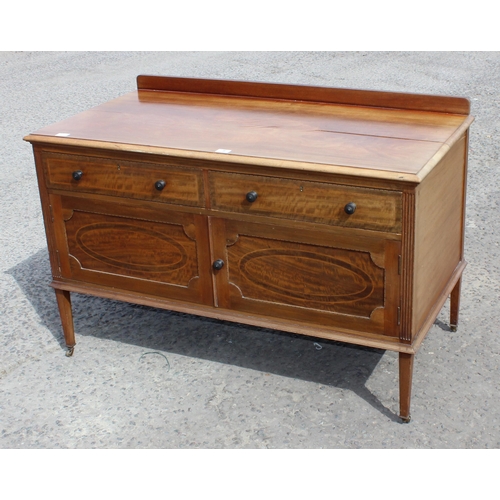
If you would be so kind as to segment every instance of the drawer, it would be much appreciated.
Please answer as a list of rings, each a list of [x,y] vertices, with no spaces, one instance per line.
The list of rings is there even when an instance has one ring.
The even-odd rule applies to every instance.
[[[46,170],[48,187],[74,192],[80,192],[101,194],[192,206],[204,206],[203,177],[199,169],[170,166],[163,166],[151,163],[142,163],[99,158],[51,153],[46,153],[44,157],[44,165]]]
[[[401,233],[401,210],[402,194],[398,192],[325,183],[221,172],[209,172],[209,184],[211,208],[216,210],[290,219],[341,226],[397,233]]]

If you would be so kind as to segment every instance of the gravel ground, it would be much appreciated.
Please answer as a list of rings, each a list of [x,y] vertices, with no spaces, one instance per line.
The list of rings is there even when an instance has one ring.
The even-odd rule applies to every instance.
[[[499,351],[500,298],[500,194],[498,161],[500,54],[496,52],[441,53],[431,52],[349,52],[343,53],[305,52],[74,52],[0,52],[1,135],[0,176],[0,415],[0,449],[57,448],[142,448],[407,449],[479,449],[500,447]],[[415,359],[411,424],[398,423],[398,354],[329,342],[316,340],[74,294],[74,314],[77,342],[74,358],[66,358],[54,293],[49,286],[50,270],[31,147],[21,139],[29,133],[135,89],[135,77],[140,73],[289,83],[466,96],[471,100],[475,121],[471,127],[466,238],[466,268],[463,284],[460,325],[456,334],[448,330],[448,304],[444,307]]]

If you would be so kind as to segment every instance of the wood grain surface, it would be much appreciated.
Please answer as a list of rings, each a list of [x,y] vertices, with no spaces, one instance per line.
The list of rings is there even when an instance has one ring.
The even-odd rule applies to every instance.
[[[252,175],[244,175],[221,172],[209,172],[210,207],[215,210],[291,219],[298,221],[308,221],[334,225],[399,233],[401,232],[401,193],[392,191],[361,188],[343,185],[294,180]],[[353,214],[346,214],[345,206],[350,203],[356,203],[356,208]],[[258,198],[253,202],[247,202],[246,193],[254,191]]]
[[[130,93],[56,124],[44,128],[30,135],[28,140],[41,140],[45,137],[72,144],[88,141],[161,148],[196,153],[199,158],[213,159],[223,151],[236,161],[239,157],[259,159],[270,165],[282,162],[296,162],[309,165],[312,170],[315,165],[328,165],[375,171],[417,174],[443,147],[467,118],[464,114],[469,102],[459,98],[413,96],[410,100],[406,94],[366,92],[357,91],[348,98],[344,96],[348,103],[336,103],[342,98],[330,96],[332,102],[323,102],[325,91],[318,87],[315,101],[312,87],[307,90],[308,100],[259,99],[237,95],[190,93],[186,90],[164,91],[142,89]],[[412,102],[415,109],[403,109],[396,107],[403,102]],[[197,82],[184,79],[185,88],[190,90]],[[347,91],[337,88],[342,96]],[[181,81],[174,88],[182,88]]]
[[[47,183],[50,188],[59,189],[80,193],[89,193],[125,196],[129,198],[156,201],[191,206],[204,206],[204,195],[202,174],[200,170],[187,167],[181,168],[173,166],[169,167],[148,162],[135,162],[102,158],[91,158],[81,155],[73,155],[53,153],[44,153],[44,163],[47,173]],[[155,189],[155,182],[163,180],[166,186],[161,190]],[[81,179],[77,181],[71,176],[74,171],[80,171],[82,175]]]

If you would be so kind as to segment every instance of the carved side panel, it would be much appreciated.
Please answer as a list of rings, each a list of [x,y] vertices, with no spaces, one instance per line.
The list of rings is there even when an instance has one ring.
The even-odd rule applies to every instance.
[[[200,303],[213,305],[213,294],[206,218],[197,214],[185,213],[158,208],[153,210],[138,204],[122,204],[84,197],[68,197],[60,197],[60,203],[55,206],[57,232],[60,236],[62,278],[83,282],[88,284],[168,299]]]
[[[399,291],[398,259],[400,244],[396,242],[377,238],[355,238],[348,232],[289,228],[276,225],[212,218],[210,222],[212,233],[212,259],[222,259],[225,265],[219,270],[213,272],[216,304],[220,308],[248,313],[266,318],[280,318],[298,325],[318,325],[322,328],[350,334],[374,335],[398,337],[397,314]]]
[[[376,308],[384,307],[384,270],[377,266],[370,257],[370,253],[288,241],[273,240],[254,236],[240,235],[237,241],[227,248],[228,262],[228,281],[239,289],[242,298],[273,304],[284,304],[304,308],[369,318]]]
[[[196,243],[186,233],[182,225],[161,223],[75,211],[70,219],[66,221],[66,230],[70,257],[74,257],[71,266],[96,272],[118,275],[161,282],[187,287],[192,279],[199,276]]]

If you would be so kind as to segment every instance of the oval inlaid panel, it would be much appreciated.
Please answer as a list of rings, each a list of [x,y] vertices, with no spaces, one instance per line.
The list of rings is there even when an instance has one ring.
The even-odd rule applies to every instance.
[[[373,293],[374,287],[371,277],[361,269],[350,263],[324,254],[296,250],[278,249],[265,249],[245,255],[240,262],[240,269],[243,275],[254,284],[284,296],[321,302],[342,302],[362,300],[368,297]]]
[[[184,248],[174,240],[163,234],[147,228],[128,224],[106,223],[97,223],[80,228],[76,235],[76,242],[85,253],[98,260],[110,265],[124,269],[151,272],[162,272],[182,268],[188,259]],[[132,252],[129,248],[141,248],[141,252]]]

